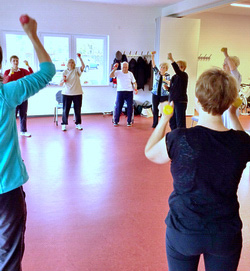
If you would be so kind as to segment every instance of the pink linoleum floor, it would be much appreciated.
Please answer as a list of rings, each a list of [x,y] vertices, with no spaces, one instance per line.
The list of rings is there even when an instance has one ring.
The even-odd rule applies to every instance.
[[[32,138],[20,138],[22,155],[28,170],[30,178],[28,182],[24,187],[27,197],[28,215],[26,237],[26,248],[23,263],[23,271],[168,271],[165,253],[165,225],[164,220],[168,210],[167,200],[172,190],[172,179],[170,173],[170,165],[156,165],[148,161],[144,156],[144,147],[148,138],[152,131],[152,118],[135,117],[135,125],[129,129],[123,116],[119,127],[112,127],[111,116],[93,115],[86,115],[82,117],[84,131],[75,130],[71,116],[68,132],[62,132],[60,126],[55,126],[52,117],[34,118],[28,118],[28,130],[32,134]],[[239,196],[243,223],[244,245],[238,271],[250,271],[250,259],[249,255],[250,247],[250,189],[249,168],[246,168],[239,189]],[[250,130],[250,116],[243,116],[241,120],[245,128]],[[204,271],[203,261],[201,260],[199,271]],[[187,118],[189,127],[192,119]]]

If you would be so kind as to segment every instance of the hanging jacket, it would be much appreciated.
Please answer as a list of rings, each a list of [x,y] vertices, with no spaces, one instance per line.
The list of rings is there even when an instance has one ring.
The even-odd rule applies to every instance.
[[[137,63],[135,59],[133,57],[129,62],[129,72],[130,70],[133,74],[137,82],[137,76],[138,78],[137,74],[138,75],[137,67]]]
[[[123,54],[122,56],[122,60],[120,61],[124,62],[128,62],[128,60],[126,54]]]
[[[138,78],[137,79],[137,87],[138,89],[142,89],[144,90],[145,81],[146,71],[146,65],[144,59],[141,57],[139,57],[137,61]]]

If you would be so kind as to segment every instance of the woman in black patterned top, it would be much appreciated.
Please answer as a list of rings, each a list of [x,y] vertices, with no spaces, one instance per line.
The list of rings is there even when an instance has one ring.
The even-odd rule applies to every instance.
[[[153,162],[163,164],[171,161],[171,171],[173,179],[173,191],[169,198],[169,212],[166,219],[167,228],[166,235],[166,246],[169,271],[179,270],[184,271],[197,270],[201,253],[204,257],[206,270],[213,271],[236,271],[240,257],[242,245],[242,223],[239,213],[239,204],[237,196],[238,185],[243,171],[250,159],[250,136],[243,130],[236,113],[236,108],[232,105],[237,96],[237,83],[231,75],[219,69],[212,69],[205,72],[199,77],[196,86],[197,109],[199,113],[199,120],[196,127],[176,129],[165,135],[165,129],[172,115],[163,115],[158,125],[149,139],[145,149],[145,156]],[[232,129],[224,127],[221,116],[228,108]]]

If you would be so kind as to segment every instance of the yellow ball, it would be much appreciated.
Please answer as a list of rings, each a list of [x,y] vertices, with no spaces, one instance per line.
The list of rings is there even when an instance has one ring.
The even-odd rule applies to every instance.
[[[238,108],[242,103],[242,99],[239,97],[237,97],[233,104],[234,107]]]
[[[224,47],[222,49],[221,47],[221,52],[223,52],[227,49]]]
[[[172,114],[173,110],[173,107],[169,105],[165,105],[163,109],[163,113],[166,115],[168,115]]]

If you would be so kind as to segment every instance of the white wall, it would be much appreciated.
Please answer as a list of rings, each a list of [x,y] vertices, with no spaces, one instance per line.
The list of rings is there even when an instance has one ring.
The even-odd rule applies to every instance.
[[[194,95],[194,91],[196,82],[197,74],[197,59],[199,42],[200,26],[200,19],[179,18],[161,17],[160,20],[160,24],[156,23],[159,28],[160,26],[159,37],[157,37],[159,44],[157,45],[159,53],[159,62],[167,62],[170,64],[170,62],[167,58],[168,53],[172,52],[175,61],[182,60],[187,61],[187,67],[186,71],[189,77],[188,82],[187,95],[188,93],[188,100],[187,115],[193,115],[195,106]],[[171,65],[169,66],[169,72],[172,77],[175,73]]]
[[[237,55],[240,59],[241,63],[238,69],[242,75],[242,82],[246,83],[250,83],[250,70],[249,66],[250,56],[250,18],[246,16],[226,15],[215,13],[202,13],[191,17],[201,19],[200,37],[199,48],[199,55],[201,54],[204,56],[206,53],[208,56],[212,54],[211,61],[198,61],[198,76],[205,70],[214,66],[221,67],[224,61],[224,54],[220,51],[222,47],[229,47],[229,55]]]
[[[10,30],[21,31],[21,27],[18,20],[20,14],[27,13],[36,18],[38,22],[38,31],[42,32],[109,35],[110,39],[109,62],[109,67],[112,62],[117,50],[129,52],[142,51],[150,51],[154,50],[155,34],[155,18],[159,17],[161,13],[160,8],[136,7],[102,4],[95,4],[62,0],[28,0],[24,1],[8,0],[0,8],[1,13],[0,20],[0,30]],[[213,66],[217,66],[221,67],[223,62],[223,55],[220,51],[221,47],[229,47],[229,54],[239,56],[241,63],[239,70],[242,75],[244,83],[249,83],[250,79],[250,74],[248,63],[250,56],[250,18],[246,16],[233,16],[214,13],[199,13],[199,14],[187,17],[201,19],[199,43],[199,51],[198,55],[212,54],[210,61],[198,61],[198,76],[205,70]],[[83,113],[90,113],[110,111],[113,109],[114,100],[116,95],[116,90],[109,86],[107,87],[84,87]],[[29,115],[53,114],[53,109],[55,98],[55,94],[58,88],[48,88],[30,99],[29,110]],[[138,97],[136,99],[142,101],[151,99],[151,93],[146,89],[145,91],[140,90]],[[49,109],[44,110],[44,103],[40,102],[39,107],[33,102],[46,100]],[[182,56],[175,55],[178,58]],[[2,36],[0,41],[3,41]]]
[[[22,30],[18,20],[20,15],[26,13],[35,18],[38,23],[38,31],[42,32],[76,34],[109,35],[110,50],[109,51],[109,68],[113,60],[117,50],[129,52],[129,51],[141,53],[141,50],[145,52],[154,50],[155,27],[155,18],[159,17],[161,13],[160,8],[128,6],[78,2],[62,0],[22,0],[18,1],[14,0],[8,0],[0,7],[1,11],[0,24],[2,30],[11,30],[20,31]],[[84,87],[83,113],[91,113],[109,111],[113,110],[114,101],[116,93],[114,88],[110,87]],[[53,88],[50,90],[46,90],[41,92],[29,100],[29,115],[53,114],[53,109],[49,109],[45,110],[43,104],[38,106],[34,105],[34,101],[40,100],[40,104],[45,99],[48,106],[54,105],[55,95],[57,88]],[[150,92],[140,90],[137,100],[150,98]],[[3,37],[1,37],[1,42],[3,41]]]

